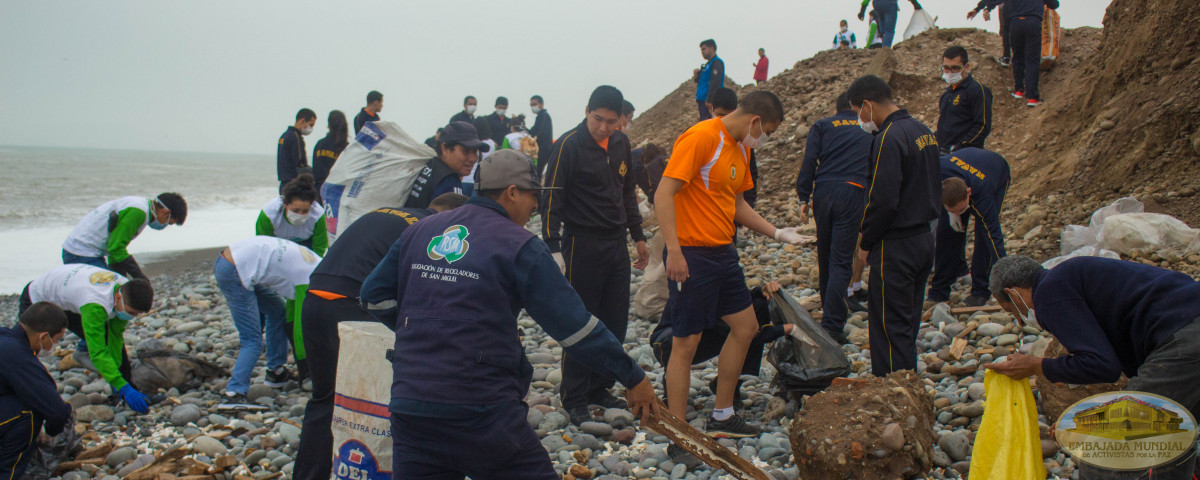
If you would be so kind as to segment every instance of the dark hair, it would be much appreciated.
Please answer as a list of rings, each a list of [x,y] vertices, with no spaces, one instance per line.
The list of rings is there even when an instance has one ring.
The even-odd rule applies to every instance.
[[[312,202],[317,199],[317,191],[315,187],[315,181],[312,175],[308,174],[301,174],[284,185],[282,195],[283,202],[285,205],[297,200]]]
[[[533,95],[530,100],[536,101],[540,104],[544,104],[544,101],[542,96],[538,95]]]
[[[327,122],[329,131],[327,135],[337,148],[341,149],[348,145],[349,127],[344,113],[339,110],[334,110],[329,113]]]
[[[623,100],[621,112],[621,116],[632,116],[635,111],[635,108],[633,104],[627,100]]]
[[[485,117],[479,117],[474,119],[473,124],[477,131],[478,140],[485,140],[493,138],[490,124]]]
[[[153,308],[154,290],[149,280],[142,278],[136,278],[130,280],[120,288],[121,293],[127,306],[140,312],[147,312]]]
[[[838,112],[849,110],[851,109],[851,107],[849,100],[848,92],[844,92],[838,96],[835,101],[835,107]]]
[[[861,107],[864,100],[880,103],[892,103],[891,87],[881,78],[874,75],[865,75],[854,80],[850,86],[847,92],[851,105]]]
[[[495,105],[502,105],[507,106],[509,103],[507,98],[503,96],[498,96],[495,102]]]
[[[463,102],[464,106],[471,100],[477,100],[476,97],[472,96],[466,96]]]
[[[492,189],[482,190],[475,190],[474,195],[484,197],[493,200],[498,200],[503,193],[507,190],[507,187],[503,188]]]
[[[1012,302],[1012,298],[1004,291],[1009,288],[1033,288],[1044,269],[1040,263],[1025,255],[1013,254],[1000,259],[995,263],[989,276],[989,285],[994,297],[999,301]]]
[[[664,150],[655,143],[648,143],[643,147],[642,158],[642,164],[648,164],[655,159],[666,154]]]
[[[305,120],[315,119],[316,115],[314,111],[310,109],[306,108],[301,108],[297,113],[295,117],[296,121]]]
[[[963,179],[956,177],[951,177],[942,181],[942,195],[941,199],[943,205],[954,206],[968,199],[969,195],[967,185]]]
[[[955,45],[947,48],[943,54],[943,58],[950,59],[961,58],[963,64],[969,63],[969,58],[967,50],[964,47]]]
[[[515,132],[525,131],[525,117],[522,113],[521,115],[517,115],[511,118],[510,123],[510,129]],[[519,150],[520,146],[519,145],[515,145],[514,148]]]
[[[617,88],[607,85],[601,85],[594,90],[589,99],[587,106],[587,111],[593,111],[601,108],[610,110],[619,115],[622,111],[624,102],[624,98],[622,94]]]
[[[449,192],[440,195],[434,198],[429,205],[429,208],[440,211],[452,210],[461,206],[468,200],[468,197],[457,193]]]
[[[366,98],[366,102],[368,105],[377,101],[383,101],[383,94],[377,91],[372,90],[367,94]]]
[[[757,50],[764,52],[765,54],[765,49],[761,47]]]
[[[782,122],[784,115],[784,111],[781,101],[774,93],[762,90],[758,90],[745,95],[739,102],[738,109],[749,114],[760,116],[764,123],[773,123]]]
[[[717,48],[717,46],[714,39],[707,39],[703,41],[701,41],[699,47],[709,46],[715,49]]]
[[[67,326],[67,317],[65,312],[58,306],[52,303],[44,301],[40,301],[27,308],[20,316],[19,320],[26,330],[36,333],[49,333],[53,336],[63,331]]]
[[[737,109],[738,105],[738,99],[737,95],[732,89],[725,87],[720,87],[710,92],[705,102],[711,104],[714,109],[721,109],[731,112]]]
[[[186,202],[180,194],[172,192],[166,192],[156,196],[157,200],[165,206],[171,213],[171,218],[176,220],[178,225],[182,225],[186,219],[188,211]]]

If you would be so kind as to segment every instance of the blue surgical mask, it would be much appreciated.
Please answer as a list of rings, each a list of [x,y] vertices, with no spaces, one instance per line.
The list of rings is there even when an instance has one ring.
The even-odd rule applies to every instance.
[[[157,218],[153,218],[148,224],[149,227],[155,230],[162,230],[168,225],[157,222]]]
[[[133,319],[133,315],[132,315],[127,312],[121,311],[116,311],[115,314],[116,318],[123,321],[130,321]]]

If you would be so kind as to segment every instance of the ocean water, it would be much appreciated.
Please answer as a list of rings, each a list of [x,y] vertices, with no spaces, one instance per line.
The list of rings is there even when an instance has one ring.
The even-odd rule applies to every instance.
[[[75,224],[87,213],[102,203],[127,195],[150,196],[169,191],[181,193],[188,204],[188,216],[183,226],[171,226],[160,232],[147,228],[130,245],[129,250],[134,255],[222,246],[254,235],[255,222],[260,208],[277,195],[277,185],[274,155],[222,154],[0,146],[0,282],[0,294],[19,293],[26,283],[50,268],[61,264],[61,244]]]

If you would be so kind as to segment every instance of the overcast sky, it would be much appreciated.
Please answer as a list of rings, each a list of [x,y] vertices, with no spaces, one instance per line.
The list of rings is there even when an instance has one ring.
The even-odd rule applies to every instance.
[[[318,127],[308,141],[310,148],[324,132],[327,112],[338,108],[352,118],[364,104],[365,94],[375,88],[386,95],[382,119],[399,122],[413,137],[426,138],[460,108],[463,95],[480,98],[479,114],[490,114],[495,96],[508,96],[511,113],[528,113],[528,98],[535,93],[544,96],[558,135],[580,122],[589,92],[601,83],[615,85],[640,109],[646,109],[688,77],[702,63],[697,43],[714,37],[732,79],[748,84],[759,46],[766,49],[773,75],[828,46],[840,19],[846,18],[862,43],[868,28],[856,19],[858,0],[775,0],[735,2],[710,0],[581,2],[569,0],[495,2],[484,0],[429,2],[395,1],[188,1],[0,0],[0,144],[182,151],[275,154],[276,141],[301,106],[318,112]],[[998,23],[964,19],[976,0],[922,0],[941,28],[975,26],[995,31]],[[1106,0],[1063,2],[1063,27],[1101,26]],[[913,8],[902,0],[897,37],[905,29]]]

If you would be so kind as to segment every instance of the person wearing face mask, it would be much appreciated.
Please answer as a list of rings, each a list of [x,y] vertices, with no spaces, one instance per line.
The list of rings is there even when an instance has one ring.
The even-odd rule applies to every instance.
[[[840,21],[839,30],[835,35],[833,39],[832,49],[845,48],[847,47],[853,49],[858,48],[856,38],[853,32],[848,30],[848,22],[844,19]]]
[[[187,217],[187,203],[179,194],[167,192],[151,198],[132,196],[106,202],[87,214],[72,230],[62,245],[63,264],[80,263],[111,270],[130,278],[146,278],[135,258],[127,250],[129,243],[147,227],[156,230],[162,230],[168,225],[182,225]]]
[[[501,96],[496,99],[494,113],[485,117],[489,123],[493,134],[492,140],[498,145],[502,144],[505,136],[511,131],[511,119],[506,115],[508,104],[508,98]]]
[[[1069,353],[1051,360],[1015,353],[1002,362],[986,366],[1017,380],[1036,375],[1050,382],[1076,384],[1113,383],[1123,374],[1130,378],[1126,390],[1153,393],[1172,399],[1191,411],[1193,416],[1200,414],[1200,292],[1200,284],[1186,274],[1135,262],[1095,257],[1070,258],[1049,270],[1025,255],[1011,255],[1002,259],[993,267],[990,278],[992,293],[1001,307],[1014,316],[1019,325],[1049,331]]]
[[[868,157],[869,180],[866,203],[860,225],[859,259],[870,265],[868,315],[870,345],[873,375],[881,377],[898,370],[917,369],[915,338],[920,320],[925,288],[934,261],[934,237],[931,226],[941,212],[941,175],[937,141],[928,128],[894,103],[888,83],[875,75],[866,75],[855,80],[847,90],[851,107],[858,115],[860,128],[874,135]]]
[[[373,90],[367,94],[366,99],[367,105],[358,113],[354,119],[354,131],[356,135],[367,122],[375,122],[380,120],[379,112],[383,109],[383,94]]]
[[[543,98],[539,95],[533,95],[530,100],[530,108],[535,117],[533,125],[529,130],[529,134],[535,138],[538,145],[539,156],[535,159],[544,176],[544,170],[546,162],[546,155],[550,150],[554,141],[552,120],[549,113],[546,111]]]
[[[286,239],[311,249],[319,255],[323,256],[329,245],[326,226],[325,209],[318,201],[313,176],[305,174],[297,177],[286,185],[281,196],[274,198],[261,209],[256,225],[256,235],[271,236]]]
[[[466,96],[463,103],[463,109],[451,117],[449,123],[458,122],[474,123],[475,119],[475,114],[477,107],[477,99],[473,96]]]
[[[8,328],[0,327],[0,361],[5,366],[0,371],[0,478],[21,478],[34,452],[35,442],[44,426],[46,435],[57,436],[69,424],[72,410],[60,397],[54,381],[38,358],[40,353],[49,353],[64,335],[68,319],[61,308],[49,302],[40,302],[30,306],[20,315],[18,324]]]
[[[523,309],[562,347],[564,354],[625,385],[630,411],[645,421],[655,414],[657,402],[651,383],[610,330],[590,313],[561,272],[545,243],[524,227],[538,206],[540,192],[545,190],[533,161],[515,150],[501,150],[484,159],[476,172],[477,195],[458,208],[426,217],[408,228],[361,285],[360,304],[380,322],[396,325],[390,411],[395,479],[452,478],[560,480],[537,436],[526,420],[529,408],[524,402],[533,372],[519,338],[518,315]],[[615,125],[617,117],[614,109],[608,129]],[[628,299],[628,282],[623,287]]]
[[[277,177],[280,183],[279,191],[282,193],[284,186],[290,181],[302,173],[311,173],[311,169],[308,163],[306,148],[303,137],[312,133],[317,117],[314,111],[307,108],[301,108],[297,113],[295,123],[287,128],[278,140],[277,157]]]
[[[991,295],[988,282],[992,265],[1005,255],[1004,235],[999,218],[1004,199],[1010,183],[1010,168],[1006,160],[999,154],[980,148],[968,147],[941,158],[943,212],[937,226],[934,276],[927,297],[929,302],[944,302],[949,300],[951,287],[957,278],[968,272],[965,258],[966,226],[971,217],[975,219],[974,252],[970,268],[972,283],[971,295],[962,303],[969,308],[986,304]]]
[[[149,407],[164,398],[157,395],[147,396],[135,385],[131,383],[131,364],[123,342],[127,324],[138,316],[147,312],[153,307],[154,291],[149,281],[141,278],[128,279],[111,271],[84,264],[69,264],[54,268],[26,285],[19,299],[19,314],[23,314],[33,305],[40,302],[51,302],[66,312],[68,330],[86,341],[89,348],[83,365],[90,364],[132,410],[145,414]]]
[[[427,208],[433,198],[445,193],[463,193],[462,177],[470,174],[476,165],[479,153],[491,151],[491,146],[479,140],[477,131],[473,125],[465,122],[454,122],[447,125],[439,138],[439,156],[429,160],[412,184],[409,196],[406,201],[404,208]]]
[[[642,269],[650,261],[638,203],[629,138],[617,130],[622,126],[623,94],[615,87],[604,85],[593,90],[586,107],[584,121],[558,139],[548,153],[546,186],[556,188],[546,192],[542,202],[542,237],[563,273],[582,299],[585,307],[619,339],[624,339],[628,325],[630,261],[626,236],[634,243],[638,257],[632,268]],[[626,403],[608,392],[615,380],[587,368],[584,360],[569,354],[563,357],[561,393],[562,403],[572,422],[578,425],[593,419],[588,405],[610,408],[624,408]]]
[[[992,121],[992,93],[988,88],[974,79],[968,59],[968,52],[962,46],[952,46],[945,50],[942,61],[943,79],[948,86],[939,99],[939,116],[935,135],[943,155],[965,147],[984,148],[984,143],[990,132]]]
[[[692,361],[696,354],[703,331],[722,321],[729,326],[730,332],[718,358],[718,378],[714,409],[705,427],[709,436],[737,438],[759,436],[762,428],[747,423],[733,411],[734,389],[748,350],[758,330],[750,295],[734,244],[735,222],[779,242],[795,244],[806,240],[792,228],[776,228],[751,208],[741,194],[752,186],[747,149],[756,148],[778,129],[785,117],[782,103],[775,94],[760,90],[744,95],[735,111],[726,116],[700,122],[685,131],[676,141],[665,171],[655,194],[655,210],[666,245],[665,258],[669,292],[667,305],[661,320],[672,328],[672,350],[665,378],[668,405],[674,415],[685,418]],[[693,461],[680,446],[672,444],[667,451],[674,462]]]
[[[848,298],[854,270],[855,247],[858,240],[859,223],[865,203],[869,156],[872,137],[860,128],[857,115],[851,108],[848,95],[844,93],[838,96],[835,104],[836,114],[819,120],[813,124],[808,135],[802,163],[796,179],[796,191],[800,204],[799,210],[801,221],[806,224],[810,214],[815,217],[817,233],[817,249],[820,278],[819,284],[823,308],[822,326],[840,344],[848,341],[843,331],[850,310],[861,311],[862,307],[856,300]]]

